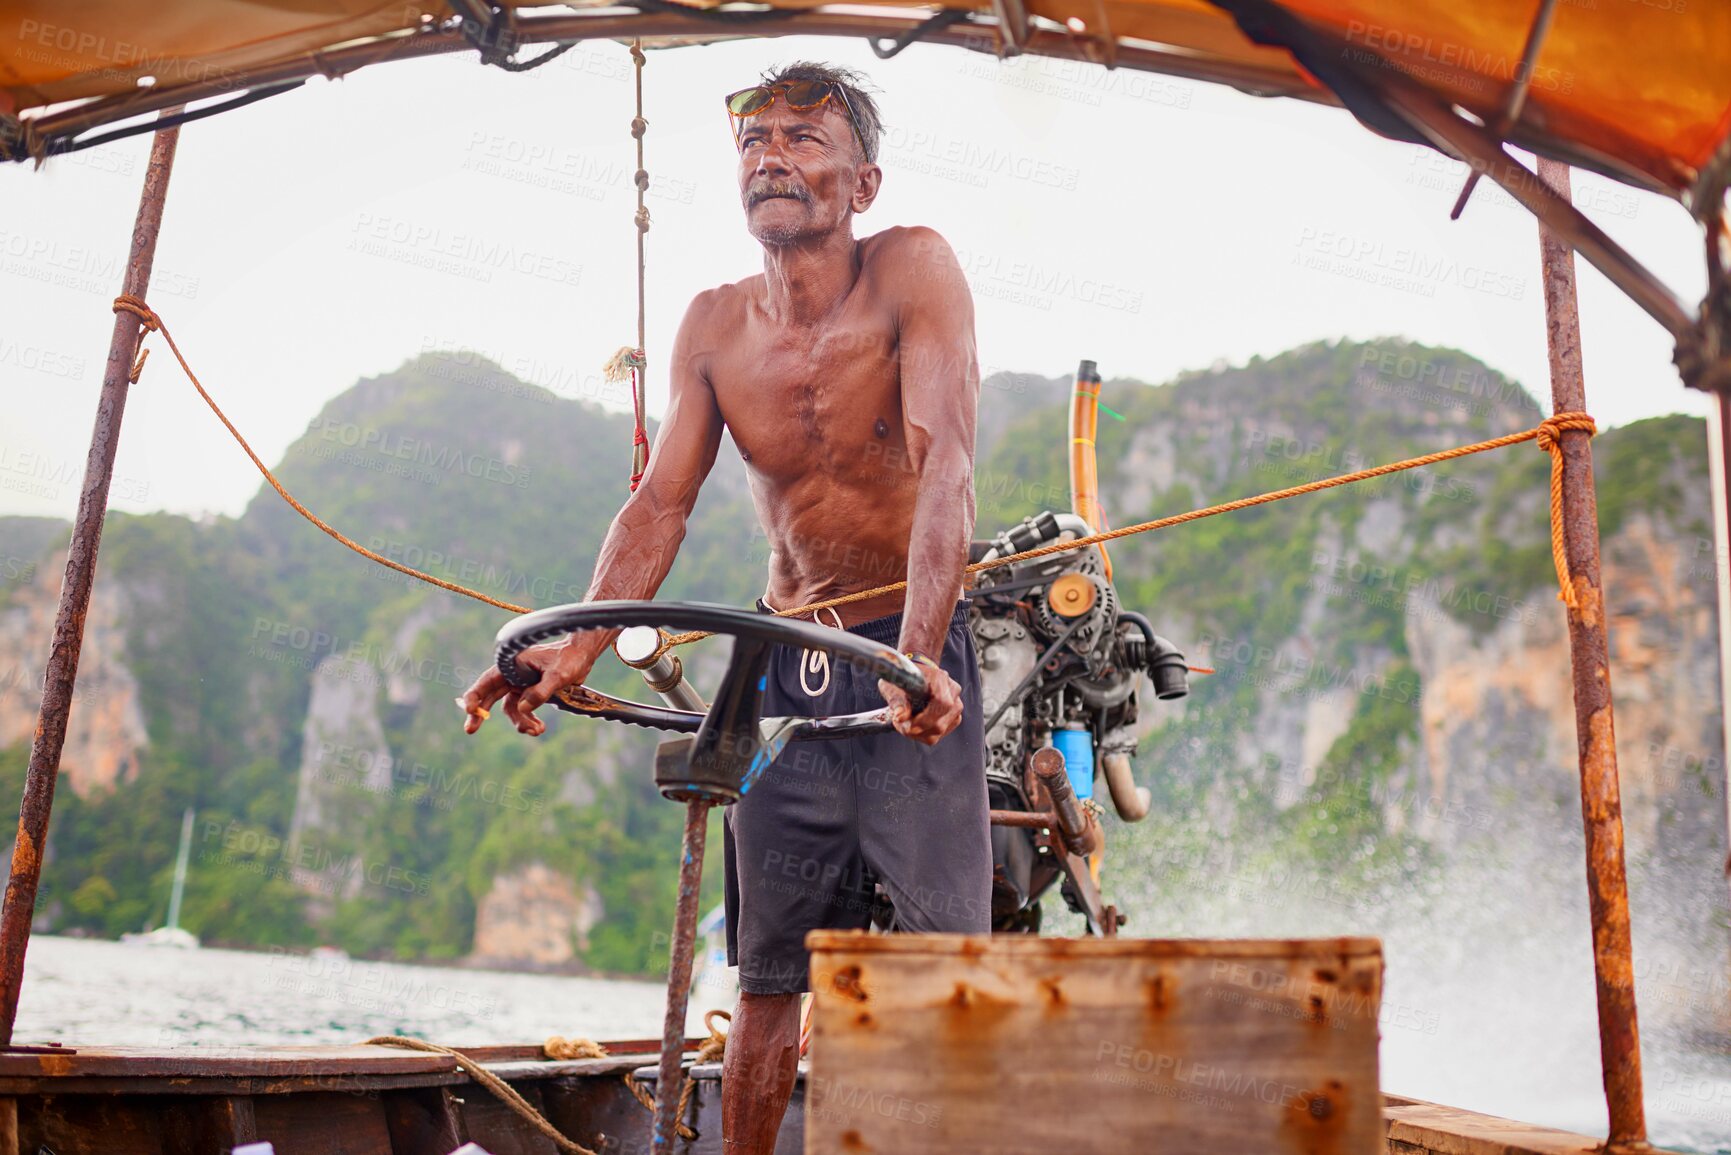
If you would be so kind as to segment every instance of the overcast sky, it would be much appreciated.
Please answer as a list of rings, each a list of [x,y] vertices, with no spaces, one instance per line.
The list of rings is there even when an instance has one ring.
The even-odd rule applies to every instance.
[[[1248,97],[1222,88],[1053,60],[1000,61],[958,49],[919,45],[884,63],[858,41],[787,37],[651,53],[647,70],[648,166],[654,175],[649,290],[650,412],[666,403],[665,355],[686,302],[700,289],[757,271],[761,253],[744,229],[722,96],[776,63],[812,57],[862,67],[878,87],[886,121],[883,194],[856,231],[918,223],[939,229],[958,250],[976,297],[982,367],[1065,374],[1086,356],[1106,374],[1159,382],[1182,370],[1269,354],[1319,338],[1401,336],[1463,348],[1548,398],[1536,224],[1487,181],[1457,223],[1446,219],[1463,170],[1428,151],[1375,138],[1341,110]],[[331,396],[428,348],[478,350],[561,395],[625,403],[600,382],[599,366],[635,333],[630,73],[626,48],[607,42],[581,46],[539,71],[514,76],[478,64],[473,54],[368,69],[183,128],[150,295],[202,379],[267,461],[275,461]],[[30,168],[0,168],[0,512],[72,515],[148,145],[140,138]],[[120,510],[237,513],[260,484],[257,476],[153,336],[151,363],[127,410],[112,504]],[[1588,402],[1604,425],[1675,411],[1705,413],[1705,400],[1678,383],[1666,334],[1583,262],[1581,287]],[[1575,200],[1692,305],[1704,291],[1698,232],[1680,205],[1577,172]],[[477,422],[491,409],[528,403],[489,393],[477,398]]]

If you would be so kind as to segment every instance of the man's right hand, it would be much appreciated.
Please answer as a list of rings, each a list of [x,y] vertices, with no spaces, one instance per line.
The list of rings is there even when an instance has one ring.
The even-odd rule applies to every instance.
[[[502,698],[506,714],[523,734],[536,737],[545,732],[546,724],[533,713],[561,689],[580,684],[587,677],[610,636],[587,632],[572,639],[530,647],[518,654],[516,660],[518,667],[542,674],[536,685],[520,690],[510,687],[496,666],[490,666],[456,702],[466,714],[464,729],[469,735],[477,732],[494,704]]]

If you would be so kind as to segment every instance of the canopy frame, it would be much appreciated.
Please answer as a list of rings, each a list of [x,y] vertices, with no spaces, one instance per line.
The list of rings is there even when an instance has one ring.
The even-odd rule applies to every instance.
[[[1678,196],[1640,172],[1519,123],[1524,88],[1554,0],[1540,0],[1517,81],[1496,124],[1482,124],[1397,68],[1372,70],[1339,50],[1342,43],[1268,0],[1214,0],[1254,42],[1286,48],[1324,87],[1313,88],[1266,69],[1111,36],[1100,4],[1103,36],[1028,17],[1023,0],[992,0],[993,15],[970,12],[950,20],[823,11],[751,12],[692,9],[658,0],[637,0],[646,9],[522,17],[511,3],[492,8],[480,0],[451,0],[460,17],[223,77],[105,97],[24,121],[0,113],[0,156],[37,159],[90,144],[79,135],[93,128],[193,101],[296,84],[315,73],[333,77],[379,62],[478,48],[485,63],[505,63],[526,42],[566,44],[594,38],[669,37],[697,43],[728,36],[717,29],[748,19],[750,34],[859,36],[906,45],[919,38],[1007,56],[1028,53],[1118,65],[1231,86],[1247,92],[1342,104],[1376,133],[1438,149],[1491,177],[1541,222],[1554,403],[1584,410],[1571,252],[1579,251],[1672,335],[1685,384],[1718,394],[1716,433],[1723,438],[1731,409],[1731,235],[1725,227],[1731,144],[1723,142],[1683,200],[1705,229],[1710,288],[1697,314],[1573,205],[1556,163],[1586,167],[1633,186]],[[1584,822],[1590,848],[1588,872],[1610,1137],[1608,1152],[1646,1149],[1626,886],[1603,614],[1590,624],[1570,609],[1571,665],[1575,683]],[[130,359],[142,335],[133,321],[118,315],[75,535],[85,546],[71,556],[56,623],[54,693],[43,696],[41,735],[65,731]],[[16,855],[0,932],[0,1050],[9,1048],[59,753],[57,740],[33,747],[20,826],[21,861]],[[1594,487],[1585,432],[1566,433],[1562,505],[1571,573],[1597,599],[1600,589]],[[177,129],[158,134],[135,232],[126,292],[144,297]],[[1731,530],[1723,451],[1713,453],[1717,529]],[[1507,154],[1510,143],[1538,152],[1551,183]],[[484,38],[477,44],[474,25],[485,20]]]
[[[1717,237],[1731,166],[1731,138],[1727,139],[1684,197],[1631,166],[1550,135],[1520,119],[1523,93],[1555,0],[1540,0],[1500,122],[1481,125],[1395,66],[1374,69],[1352,59],[1368,51],[1307,23],[1270,0],[1210,0],[1233,17],[1251,41],[1289,51],[1318,82],[1315,86],[1270,69],[1109,34],[1103,1],[1099,31],[1063,27],[1027,13],[1025,0],[992,0],[992,12],[941,8],[954,22],[931,19],[926,11],[880,15],[838,10],[701,9],[655,0],[635,0],[643,7],[532,14],[478,0],[451,0],[456,18],[240,71],[102,97],[25,119],[0,115],[0,159],[42,159],[94,143],[82,135],[95,128],[220,96],[237,105],[319,75],[335,79],[372,64],[473,50],[497,64],[523,46],[639,37],[667,45],[703,43],[738,36],[820,35],[909,44],[917,39],[1005,57],[1031,53],[1230,86],[1251,95],[1287,97],[1346,107],[1378,134],[1434,148],[1471,168],[1456,213],[1480,173],[1489,175],[1544,225],[1564,238],[1672,335],[1682,380],[1690,387],[1717,393],[1731,392],[1731,276]],[[1708,232],[1709,294],[1695,317],[1661,280],[1505,150],[1510,145],[1684,202]],[[157,124],[142,121],[135,131],[155,131]]]
[[[930,10],[865,14],[856,9],[702,9],[652,0],[634,0],[641,8],[586,9],[575,13],[514,13],[512,47],[640,37],[654,48],[732,39],[744,33],[759,38],[804,35],[892,40],[917,31],[920,42],[954,46],[1002,57],[1025,54],[1095,63],[1232,87],[1249,95],[1294,98],[1322,104],[1345,104],[1331,89],[1286,72],[1111,33],[1101,4],[1100,29],[1072,29],[1026,13],[1023,0],[991,0],[1011,16],[1007,24],[994,12],[939,8],[966,16],[953,25],[928,27]],[[257,66],[98,98],[23,119],[0,114],[0,160],[41,159],[65,150],[91,128],[248,89],[321,75],[335,79],[368,65],[476,49],[476,16],[445,21]],[[1675,198],[1675,192],[1638,168],[1520,121],[1512,127],[1510,142],[1628,185]],[[1210,0],[1228,12],[1239,7],[1243,0]],[[479,0],[452,0],[465,10]],[[154,131],[154,124],[143,123],[138,131]]]

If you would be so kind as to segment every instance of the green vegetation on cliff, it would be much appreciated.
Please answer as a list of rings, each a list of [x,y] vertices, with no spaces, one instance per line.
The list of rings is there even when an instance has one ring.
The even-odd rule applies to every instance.
[[[653,735],[562,716],[535,742],[498,721],[468,738],[451,701],[483,667],[505,613],[408,580],[340,549],[264,488],[242,517],[202,524],[167,515],[111,517],[100,578],[127,593],[126,664],[136,673],[149,740],[137,779],[86,798],[60,791],[40,910],[51,928],[113,935],[162,921],[181,810],[200,813],[183,922],[210,941],[252,945],[333,942],[356,954],[436,960],[471,952],[479,905],[500,882],[535,862],[574,882],[599,913],[582,960],[600,970],[650,972],[663,962],[682,813],[649,782]],[[1143,837],[1181,848],[1223,790],[1239,825],[1270,859],[1301,859],[1368,877],[1413,869],[1416,848],[1389,806],[1416,738],[1417,681],[1407,627],[1416,614],[1494,630],[1506,607],[1548,597],[1544,456],[1525,446],[1114,543],[1119,597],[1218,671],[1196,679],[1182,714],[1151,714],[1141,763],[1154,766],[1160,812]],[[601,538],[625,493],[629,418],[526,386],[487,362],[428,355],[333,399],[286,454],[278,475],[311,509],[383,555],[530,607],[581,600]],[[1458,351],[1386,341],[1315,344],[1238,368],[1188,374],[1163,387],[1113,380],[1104,395],[1125,420],[1102,420],[1098,447],[1108,516],[1121,525],[1528,427],[1542,416],[1521,388]],[[983,389],[977,536],[990,536],[1025,515],[1066,504],[1065,388]],[[738,460],[726,453],[710,479],[661,598],[744,603],[760,592],[765,560]],[[1703,461],[1699,421],[1667,417],[1607,433],[1595,444],[1606,532],[1672,497]],[[1337,737],[1314,766],[1244,764],[1269,688],[1341,716]],[[11,555],[43,555],[65,526],[2,519]],[[593,680],[611,693],[646,695],[636,677],[605,659]],[[26,751],[0,751],[0,791],[17,797]],[[721,656],[697,648],[687,657],[712,682]],[[709,889],[719,895],[719,831]],[[22,583],[0,571],[0,598]]]

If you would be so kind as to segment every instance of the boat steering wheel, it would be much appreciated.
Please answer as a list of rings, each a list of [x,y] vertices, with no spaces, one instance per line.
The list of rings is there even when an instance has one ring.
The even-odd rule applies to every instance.
[[[619,600],[605,600],[552,607],[514,618],[496,636],[496,664],[506,682],[519,690],[534,684],[537,676],[519,666],[516,659],[528,647],[580,630],[651,626],[704,631],[734,637],[734,646],[722,681],[707,714],[621,699],[583,686],[569,687],[550,700],[568,712],[693,736],[664,742],[657,756],[656,781],[665,796],[680,801],[704,800],[725,805],[737,800],[790,741],[842,738],[889,731],[888,706],[847,715],[762,717],[769,648],[778,644],[819,651],[906,690],[914,714],[926,708],[931,692],[919,667],[893,647],[827,626],[717,604]]]

